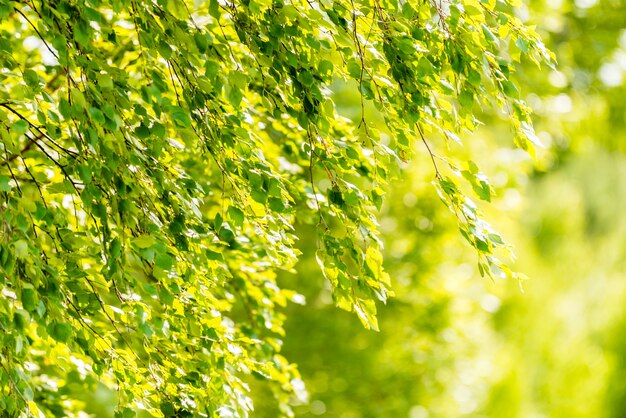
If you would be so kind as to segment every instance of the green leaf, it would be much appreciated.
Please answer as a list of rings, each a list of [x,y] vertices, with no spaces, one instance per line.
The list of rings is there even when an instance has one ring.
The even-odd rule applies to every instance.
[[[476,248],[480,251],[486,253],[490,252],[490,247],[488,242],[481,238],[477,237],[475,237]]]
[[[193,125],[190,117],[188,113],[183,109],[174,105],[169,111],[172,118],[176,124],[180,127],[185,128],[189,128]]]
[[[90,108],[89,109],[89,113],[93,121],[100,125],[104,125],[106,121],[103,113],[97,108],[92,107]]]
[[[529,49],[529,45],[527,40],[525,40],[522,36],[518,36],[515,43],[518,48],[524,53],[528,53]]]
[[[464,7],[465,11],[469,16],[482,18],[483,14],[482,11],[477,7],[470,4],[465,4]]]
[[[300,82],[306,86],[310,86],[314,84],[314,79],[311,73],[307,71],[301,71],[298,75],[298,79]]]
[[[238,107],[239,107],[243,98],[243,94],[239,87],[235,86],[231,86],[231,87],[228,94],[228,99],[233,106]]]
[[[14,243],[15,252],[15,256],[19,259],[23,259],[27,258],[29,254],[29,249],[28,244],[29,243],[24,240],[19,240]]]
[[[150,131],[148,127],[143,124],[140,124],[135,130],[134,132],[137,137],[141,139],[145,139],[146,138],[150,135]]]
[[[222,254],[208,249],[204,251],[206,252],[205,253],[206,257],[208,260],[221,261],[223,260]]]
[[[90,39],[90,35],[92,31],[89,25],[83,20],[79,20],[74,26],[74,37],[78,43],[85,47],[89,45]]]
[[[11,185],[9,184],[11,180],[9,177],[0,175],[0,191],[5,192],[10,192],[12,189]]]
[[[474,103],[474,99],[473,94],[471,91],[467,90],[463,90],[459,96],[458,100],[462,107],[470,110]]]
[[[382,266],[382,254],[370,246],[366,249],[365,261],[368,267],[372,273],[374,278],[377,279],[381,270]]]
[[[87,108],[87,102],[83,92],[76,88],[72,88],[74,89],[71,89],[70,94],[73,104],[77,105],[78,107],[83,109]]]
[[[331,74],[332,74],[334,67],[331,61],[325,60],[321,60],[318,65],[318,71],[323,75],[327,76]]]
[[[234,206],[229,206],[228,208],[228,212],[229,218],[233,221],[234,225],[238,227],[242,227],[245,219],[243,211],[242,210]]]
[[[347,69],[349,74],[352,78],[359,79],[361,75],[362,68],[360,63],[355,60],[350,60],[347,65]]]
[[[132,243],[141,249],[148,248],[156,244],[156,238],[150,235],[142,235],[138,237],[137,237],[132,240]]]
[[[28,69],[24,71],[24,80],[29,87],[34,88],[38,88],[40,83],[40,80],[38,74],[34,71],[30,69]]]
[[[133,409],[129,408],[124,408],[120,411],[116,411],[115,416],[115,418],[134,418],[136,417],[136,413]]]
[[[167,271],[171,270],[174,263],[174,258],[167,254],[159,254],[155,259],[155,264],[160,268]]]
[[[219,19],[220,17],[219,4],[217,0],[210,0],[209,3],[209,12],[210,16],[215,17],[213,18]]]
[[[38,302],[35,290],[31,287],[24,287],[21,292],[21,300],[23,308],[27,311],[32,312],[37,309]]]
[[[67,343],[72,335],[73,334],[71,325],[67,323],[54,322],[48,327],[48,331],[50,336],[59,342],[63,343]]]
[[[24,310],[19,309],[14,312],[13,317],[13,322],[16,330],[22,330],[26,328],[30,321],[30,315]]]
[[[491,42],[497,45],[499,42],[499,40],[491,31],[485,24],[481,24],[481,28],[486,39]]]
[[[59,102],[59,106],[58,107],[59,111],[65,120],[69,120],[71,119],[73,115],[73,111],[70,104],[69,103],[65,98],[61,98]]]
[[[98,88],[102,90],[108,90],[113,89],[114,86],[112,77],[110,75],[106,74],[97,74],[96,78],[97,80]]]
[[[468,72],[468,80],[471,85],[475,87],[480,87],[482,81],[481,76],[479,72],[472,68]]]
[[[344,202],[344,201],[341,190],[337,187],[332,187],[334,188],[329,189],[328,193],[329,201],[334,204],[339,206],[343,206]]]
[[[27,121],[23,120],[19,120],[19,121],[14,122],[11,127],[14,132],[19,135],[25,134],[29,129],[29,124]]]
[[[205,53],[207,50],[208,46],[208,42],[207,38],[204,34],[200,33],[195,33],[193,37],[194,37],[194,41],[198,49],[201,53]]]
[[[158,49],[159,53],[163,58],[167,60],[171,57],[173,52],[172,49],[169,44],[165,43],[163,41],[159,43]]]
[[[160,410],[166,418],[167,417],[172,417],[176,416],[176,411],[172,403],[168,402],[162,402],[160,405]]]
[[[375,331],[379,331],[378,322],[376,316],[376,307],[374,302],[370,300],[362,301],[364,300],[360,300],[354,303],[353,308],[361,322],[367,329],[371,329]]]
[[[501,82],[502,88],[504,93],[508,96],[512,98],[519,98],[519,93],[516,86],[510,81],[506,80],[506,81]]]
[[[109,247],[109,252],[112,257],[117,258],[121,255],[122,247],[122,245],[120,239],[116,237],[110,242]]]

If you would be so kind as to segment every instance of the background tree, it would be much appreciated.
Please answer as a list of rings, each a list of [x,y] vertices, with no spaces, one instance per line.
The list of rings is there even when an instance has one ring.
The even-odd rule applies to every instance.
[[[294,225],[315,225],[315,257],[331,287],[333,303],[356,314],[366,328],[377,329],[376,300],[385,301],[391,293],[389,276],[382,269],[381,245],[375,215],[395,171],[409,159],[415,141],[430,161],[429,170],[442,200],[457,217],[459,229],[478,255],[478,269],[482,275],[518,277],[496,258],[499,250],[507,248],[499,235],[482,219],[469,193],[489,202],[493,189],[460,141],[477,126],[483,109],[499,108],[511,126],[517,145],[531,152],[536,141],[527,109],[510,77],[521,54],[536,62],[553,60],[535,33],[511,13],[511,5],[494,1],[424,2],[349,1],[293,2],[187,2],[172,0],[0,1],[0,35],[2,154],[0,185],[3,231],[0,252],[4,298],[0,301],[0,325],[3,329],[0,377],[3,389],[0,405],[6,415],[69,416],[86,409],[79,394],[103,385],[116,390],[118,417],[134,416],[137,409],[159,416],[245,416],[252,408],[247,381],[250,375],[265,381],[278,401],[279,414],[292,415],[289,403],[305,397],[296,367],[280,355],[285,305],[303,297],[276,284],[277,271],[291,271],[299,254]],[[360,111],[356,119],[345,118],[335,104],[334,94],[348,90],[357,95]]]

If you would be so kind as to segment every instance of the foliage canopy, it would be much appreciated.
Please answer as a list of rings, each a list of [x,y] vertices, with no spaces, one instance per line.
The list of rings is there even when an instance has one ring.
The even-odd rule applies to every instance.
[[[131,417],[138,408],[157,416],[245,416],[252,408],[245,376],[252,375],[269,382],[285,416],[291,415],[290,398],[305,396],[295,366],[279,354],[284,318],[280,308],[290,301],[302,302],[300,294],[277,287],[276,271],[292,269],[299,255],[295,245],[295,222],[317,225],[317,261],[332,286],[336,306],[356,313],[365,327],[377,329],[376,303],[392,295],[389,277],[383,270],[375,214],[396,167],[407,161],[417,140],[432,159],[435,184],[443,201],[458,217],[460,232],[478,252],[480,273],[514,275],[493,254],[506,245],[477,212],[465,189],[489,202],[493,189],[473,161],[456,161],[445,150],[462,148],[461,140],[478,125],[481,109],[497,107],[510,121],[518,147],[531,151],[536,140],[527,109],[510,77],[521,54],[536,62],[553,60],[535,33],[510,13],[515,4],[488,0],[387,2],[383,0],[261,1],[96,0],[0,1],[0,114],[1,276],[0,325],[3,329],[0,377],[3,389],[0,406],[6,415],[72,416],[83,406],[69,395],[78,387],[91,391],[98,382],[117,389],[119,417]],[[354,121],[339,114],[332,98],[337,83],[349,86],[361,99],[361,116]]]

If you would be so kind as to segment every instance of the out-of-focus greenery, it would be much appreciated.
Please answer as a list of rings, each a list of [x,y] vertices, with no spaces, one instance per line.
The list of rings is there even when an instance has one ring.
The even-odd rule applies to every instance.
[[[395,184],[380,218],[386,244],[386,262],[397,296],[380,310],[380,334],[366,331],[348,315],[333,309],[330,290],[312,277],[317,274],[312,258],[300,261],[297,277],[283,277],[285,283],[306,295],[309,305],[289,307],[284,355],[297,362],[310,394],[310,402],[297,408],[300,416],[355,417],[579,417],[625,417],[626,407],[626,203],[626,3],[622,0],[534,1],[522,7],[518,17],[536,26],[548,47],[556,53],[559,71],[550,72],[523,61],[518,70],[523,94],[535,110],[537,134],[547,146],[534,161],[521,152],[505,148],[508,136],[496,114],[480,132],[470,138],[472,154],[484,156],[479,163],[499,193],[493,208],[485,208],[505,237],[515,246],[518,268],[530,277],[521,290],[512,281],[480,279],[474,253],[453,238],[457,232],[454,216],[444,211],[429,182],[433,176],[427,159],[418,157]],[[302,227],[300,232],[303,254],[313,253],[312,232]],[[276,416],[271,401],[259,400],[255,416]],[[343,100],[347,112],[358,103],[346,96]],[[527,168],[520,176],[519,166]]]

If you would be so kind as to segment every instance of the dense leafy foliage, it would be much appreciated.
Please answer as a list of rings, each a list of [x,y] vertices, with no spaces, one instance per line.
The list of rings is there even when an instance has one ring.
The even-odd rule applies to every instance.
[[[289,403],[305,395],[296,367],[280,355],[285,303],[304,298],[276,285],[277,270],[291,271],[297,260],[295,221],[316,226],[315,255],[338,307],[355,312],[365,327],[377,329],[376,301],[384,301],[392,294],[389,277],[383,270],[380,241],[375,218],[394,172],[410,158],[416,141],[429,159],[439,196],[456,216],[461,233],[478,253],[480,274],[515,276],[495,255],[507,247],[500,236],[483,220],[469,194],[489,202],[494,190],[474,162],[457,158],[464,138],[477,127],[483,109],[499,109],[511,125],[517,146],[532,152],[536,140],[528,110],[510,76],[522,53],[536,63],[553,60],[535,33],[511,13],[514,4],[472,0],[453,2],[322,1],[292,2],[273,1],[207,2],[110,0],[0,1],[0,116],[2,143],[0,169],[3,233],[0,245],[3,297],[0,303],[0,325],[3,330],[0,407],[6,415],[68,416],[84,408],[73,394],[104,384],[117,390],[118,416],[133,416],[138,408],[158,416],[245,416],[252,408],[247,381],[250,374],[268,382],[284,416],[292,414]],[[338,113],[333,95],[339,86],[358,95],[361,111],[355,122]]]

